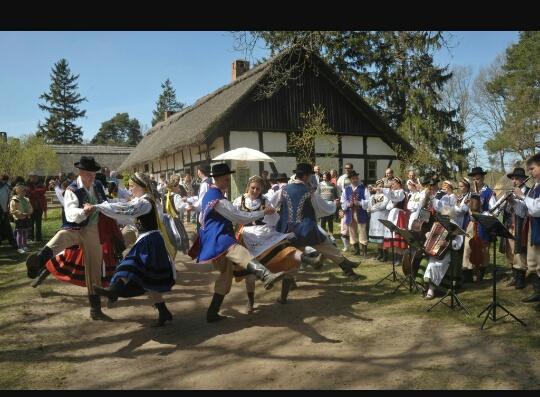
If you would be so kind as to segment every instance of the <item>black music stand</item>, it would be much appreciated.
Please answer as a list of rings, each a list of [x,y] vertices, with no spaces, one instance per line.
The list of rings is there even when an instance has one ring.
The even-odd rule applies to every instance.
[[[393,241],[394,243],[394,232],[397,227],[391,222],[387,220],[381,219],[378,220],[387,228],[392,232],[392,271],[386,276],[377,282],[375,285],[376,286],[378,285],[391,276],[393,276],[393,282],[396,282],[397,280],[396,272],[395,267],[395,255]]]
[[[418,292],[422,292],[423,288],[420,284],[416,282],[412,273],[412,261],[413,257],[412,252],[412,248],[420,249],[422,248],[422,244],[420,236],[416,233],[408,230],[396,227],[394,231],[401,236],[402,236],[407,243],[409,248],[409,273],[400,283],[395,289],[392,293],[396,293],[400,287],[404,285],[408,280],[409,284],[409,292],[413,292],[413,285],[417,293]],[[420,285],[420,291],[418,286]]]
[[[495,322],[504,318],[510,316],[520,323],[521,325],[526,326],[526,325],[523,321],[519,319],[498,302],[496,296],[496,274],[497,270],[496,265],[496,253],[497,237],[506,238],[515,240],[515,238],[495,216],[489,215],[473,214],[474,219],[485,229],[492,239],[493,247],[493,289],[492,302],[476,317],[480,317],[483,313],[487,311],[487,314],[481,327],[482,330],[489,317],[493,322]],[[496,310],[497,306],[507,313],[503,316],[498,318],[496,316]]]
[[[442,303],[453,310],[456,308],[462,308],[468,315],[472,315],[467,308],[463,304],[455,292],[456,266],[455,264],[451,264],[452,268],[452,276],[451,287],[447,291],[445,295],[441,298],[434,304],[427,309],[428,313],[430,311],[439,304]],[[451,222],[449,217],[439,214],[435,214],[435,219],[448,231],[451,236],[460,235],[466,235],[466,232],[457,225]],[[450,296],[450,306],[443,300]],[[454,300],[456,303],[455,305]]]

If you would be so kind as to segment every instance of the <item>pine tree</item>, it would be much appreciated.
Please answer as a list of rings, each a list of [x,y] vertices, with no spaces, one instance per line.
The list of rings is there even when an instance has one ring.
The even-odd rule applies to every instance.
[[[43,138],[47,143],[62,144],[80,144],[82,141],[82,127],[74,125],[74,121],[78,118],[85,116],[87,110],[81,110],[77,105],[86,100],[77,92],[78,86],[77,81],[79,75],[72,75],[66,59],[60,59],[53,67],[51,75],[51,83],[49,89],[49,93],[44,93],[39,97],[46,102],[38,105],[40,109],[49,112],[49,116],[45,118],[44,124],[38,123],[38,130],[37,135]]]
[[[156,108],[153,112],[152,126],[156,125],[159,122],[164,120],[164,114],[166,111],[177,112],[183,108],[184,108],[185,104],[177,101],[175,89],[173,88],[172,83],[170,79],[166,79],[166,81],[161,84],[162,92],[160,95],[156,104]]]

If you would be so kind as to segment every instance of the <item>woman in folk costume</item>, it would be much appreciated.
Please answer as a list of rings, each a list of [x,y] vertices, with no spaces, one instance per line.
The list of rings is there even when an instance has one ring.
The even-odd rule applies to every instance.
[[[400,178],[394,177],[389,188],[377,188],[377,191],[381,192],[390,200],[387,206],[388,214],[388,220],[396,226],[402,229],[407,229],[409,213],[407,210],[407,198],[402,186],[402,182]],[[392,233],[387,227],[385,230],[383,248],[386,249],[390,249],[394,247],[396,259],[396,263],[401,263],[402,252],[409,247],[403,238],[403,237],[395,233]]]
[[[428,261],[426,269],[423,275],[424,282],[426,283],[427,291],[425,298],[429,300],[434,298],[435,294],[435,290],[441,283],[449,268],[451,261],[456,261],[460,262],[461,256],[460,251],[463,245],[464,239],[464,235],[454,235],[449,243],[450,245],[441,258],[439,255],[428,254]],[[455,220],[454,206],[443,205],[438,212],[442,215],[448,216],[450,218],[450,222],[458,226]],[[431,231],[426,234],[426,243],[430,243],[430,237],[435,237],[434,233],[442,233],[444,229],[438,222],[435,222],[432,227]]]
[[[275,209],[269,206],[264,209],[250,212],[238,210],[231,202],[227,200],[224,194],[230,183],[230,176],[233,172],[226,163],[212,165],[212,171],[208,174],[214,178],[214,184],[210,185],[201,202],[201,225],[197,239],[190,251],[190,256],[196,259],[197,263],[210,264],[221,273],[215,283],[213,297],[207,312],[207,322],[212,323],[227,318],[218,314],[225,295],[229,293],[231,289],[234,269],[246,270],[254,275],[264,283],[265,289],[271,289],[275,283],[285,276],[285,272],[273,273],[260,262],[244,247],[238,243],[234,235],[233,222],[240,224],[247,224],[268,215],[275,213]]]
[[[350,185],[346,186],[343,190],[341,198],[341,205],[344,212],[345,223],[348,227],[351,245],[354,247],[354,255],[360,255],[360,244],[362,247],[363,257],[367,257],[367,237],[366,228],[368,220],[368,215],[366,210],[369,202],[369,192],[365,186],[361,183],[359,185],[359,174],[353,170],[349,175],[351,181]]]
[[[282,282],[281,295],[277,302],[286,304],[289,291],[299,267],[302,262],[318,268],[321,256],[315,258],[306,255],[295,247],[286,239],[294,237],[293,233],[286,234],[277,232],[275,226],[279,219],[279,215],[275,213],[258,219],[240,227],[237,236],[238,242],[247,248],[253,256],[273,273],[285,272]],[[271,205],[262,193],[263,181],[260,176],[252,176],[248,181],[245,194],[234,200],[233,205],[241,211],[248,212],[263,210]],[[248,314],[254,311],[254,294],[256,278],[254,274],[237,270],[233,273],[239,282],[244,274],[248,299]]]
[[[443,207],[449,207],[453,208],[457,202],[456,197],[454,193],[454,187],[451,181],[446,180],[442,182],[441,190],[441,194],[435,195],[432,199],[432,206],[435,211],[440,213]]]
[[[157,195],[149,178],[146,174],[136,172],[130,178],[129,187],[134,197],[130,202],[104,203],[94,205],[86,204],[84,208],[94,209],[124,224],[133,224],[137,227],[139,235],[135,243],[119,264],[108,288],[94,287],[98,295],[102,295],[111,298],[139,296],[147,292],[159,313],[158,318],[154,326],[163,326],[165,322],[172,320],[172,315],[166,307],[162,294],[171,290],[176,278],[176,270],[172,258],[176,252],[169,242],[165,240],[160,230],[161,223],[159,209],[156,203]]]
[[[382,193],[377,193],[376,189],[372,189],[370,197],[367,211],[370,215],[369,232],[369,241],[377,244],[378,248],[378,255],[376,259],[380,261],[387,261],[387,251],[383,250],[384,235],[385,229],[384,225],[378,220],[382,219],[386,220],[388,215],[388,211],[386,208],[390,200]],[[377,180],[375,184],[376,188],[378,187],[382,188],[384,184],[383,180]]]

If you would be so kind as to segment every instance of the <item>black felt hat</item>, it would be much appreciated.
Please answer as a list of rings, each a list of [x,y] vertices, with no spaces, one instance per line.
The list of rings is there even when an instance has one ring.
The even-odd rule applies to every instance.
[[[74,163],[74,166],[79,169],[94,172],[100,171],[101,167],[95,160],[94,157],[90,156],[81,156],[80,160],[78,162]]]
[[[214,177],[216,177],[230,174],[235,173],[235,171],[231,171],[229,167],[226,163],[221,163],[219,164],[213,165],[209,174],[209,176]]]
[[[482,167],[474,167],[468,175],[468,176],[481,175],[486,175],[487,173],[488,172],[484,171]]]
[[[520,167],[516,167],[511,173],[507,174],[507,177],[510,178],[517,177],[525,179],[527,177],[524,169]]]
[[[359,176],[359,174],[354,170],[352,170],[349,174],[348,176],[351,177]]]

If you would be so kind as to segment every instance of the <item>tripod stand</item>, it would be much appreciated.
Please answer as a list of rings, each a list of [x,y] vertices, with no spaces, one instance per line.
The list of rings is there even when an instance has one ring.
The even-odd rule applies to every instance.
[[[391,231],[392,235],[392,271],[387,275],[376,283],[375,286],[377,286],[385,280],[388,279],[391,275],[393,278],[393,282],[397,282],[397,274],[395,268],[395,255],[393,241],[394,243],[394,232],[397,227],[394,224],[387,220],[381,219],[378,220],[387,228]]]
[[[504,318],[510,316],[515,320],[519,322],[522,326],[527,326],[523,321],[519,319],[497,301],[496,292],[496,278],[497,274],[496,261],[496,251],[497,237],[515,239],[514,237],[496,217],[489,215],[473,214],[474,217],[493,239],[493,275],[492,298],[492,302],[476,317],[479,317],[487,311],[487,313],[481,328],[482,330],[489,317],[494,322],[495,322]],[[496,313],[497,306],[507,314],[497,318]]]
[[[414,278],[415,276],[413,273],[413,259],[412,248],[421,249],[422,245],[419,238],[414,234],[407,230],[396,227],[395,232],[404,238],[408,245],[409,255],[409,271],[405,278],[403,278],[399,285],[395,289],[392,293],[396,293],[399,289],[401,287],[407,282],[409,283],[409,292],[412,293],[413,291],[413,285],[416,292],[422,292],[422,285],[419,290],[419,285]]]
[[[445,295],[427,309],[428,312],[434,308],[441,303],[445,304],[448,307],[453,310],[456,308],[462,308],[468,315],[472,315],[468,310],[463,304],[457,295],[455,291],[456,277],[456,263],[452,263],[452,257],[451,260],[451,285],[450,289],[448,289]],[[454,231],[458,229],[455,224],[450,223],[449,218],[445,216],[439,215],[435,215],[436,219],[451,235],[456,234]],[[460,258],[462,257],[463,253],[463,246],[461,250],[457,251]],[[443,301],[448,297],[450,297],[450,305]],[[464,235],[466,233],[460,229],[458,234]],[[456,303],[455,305],[454,300]]]

